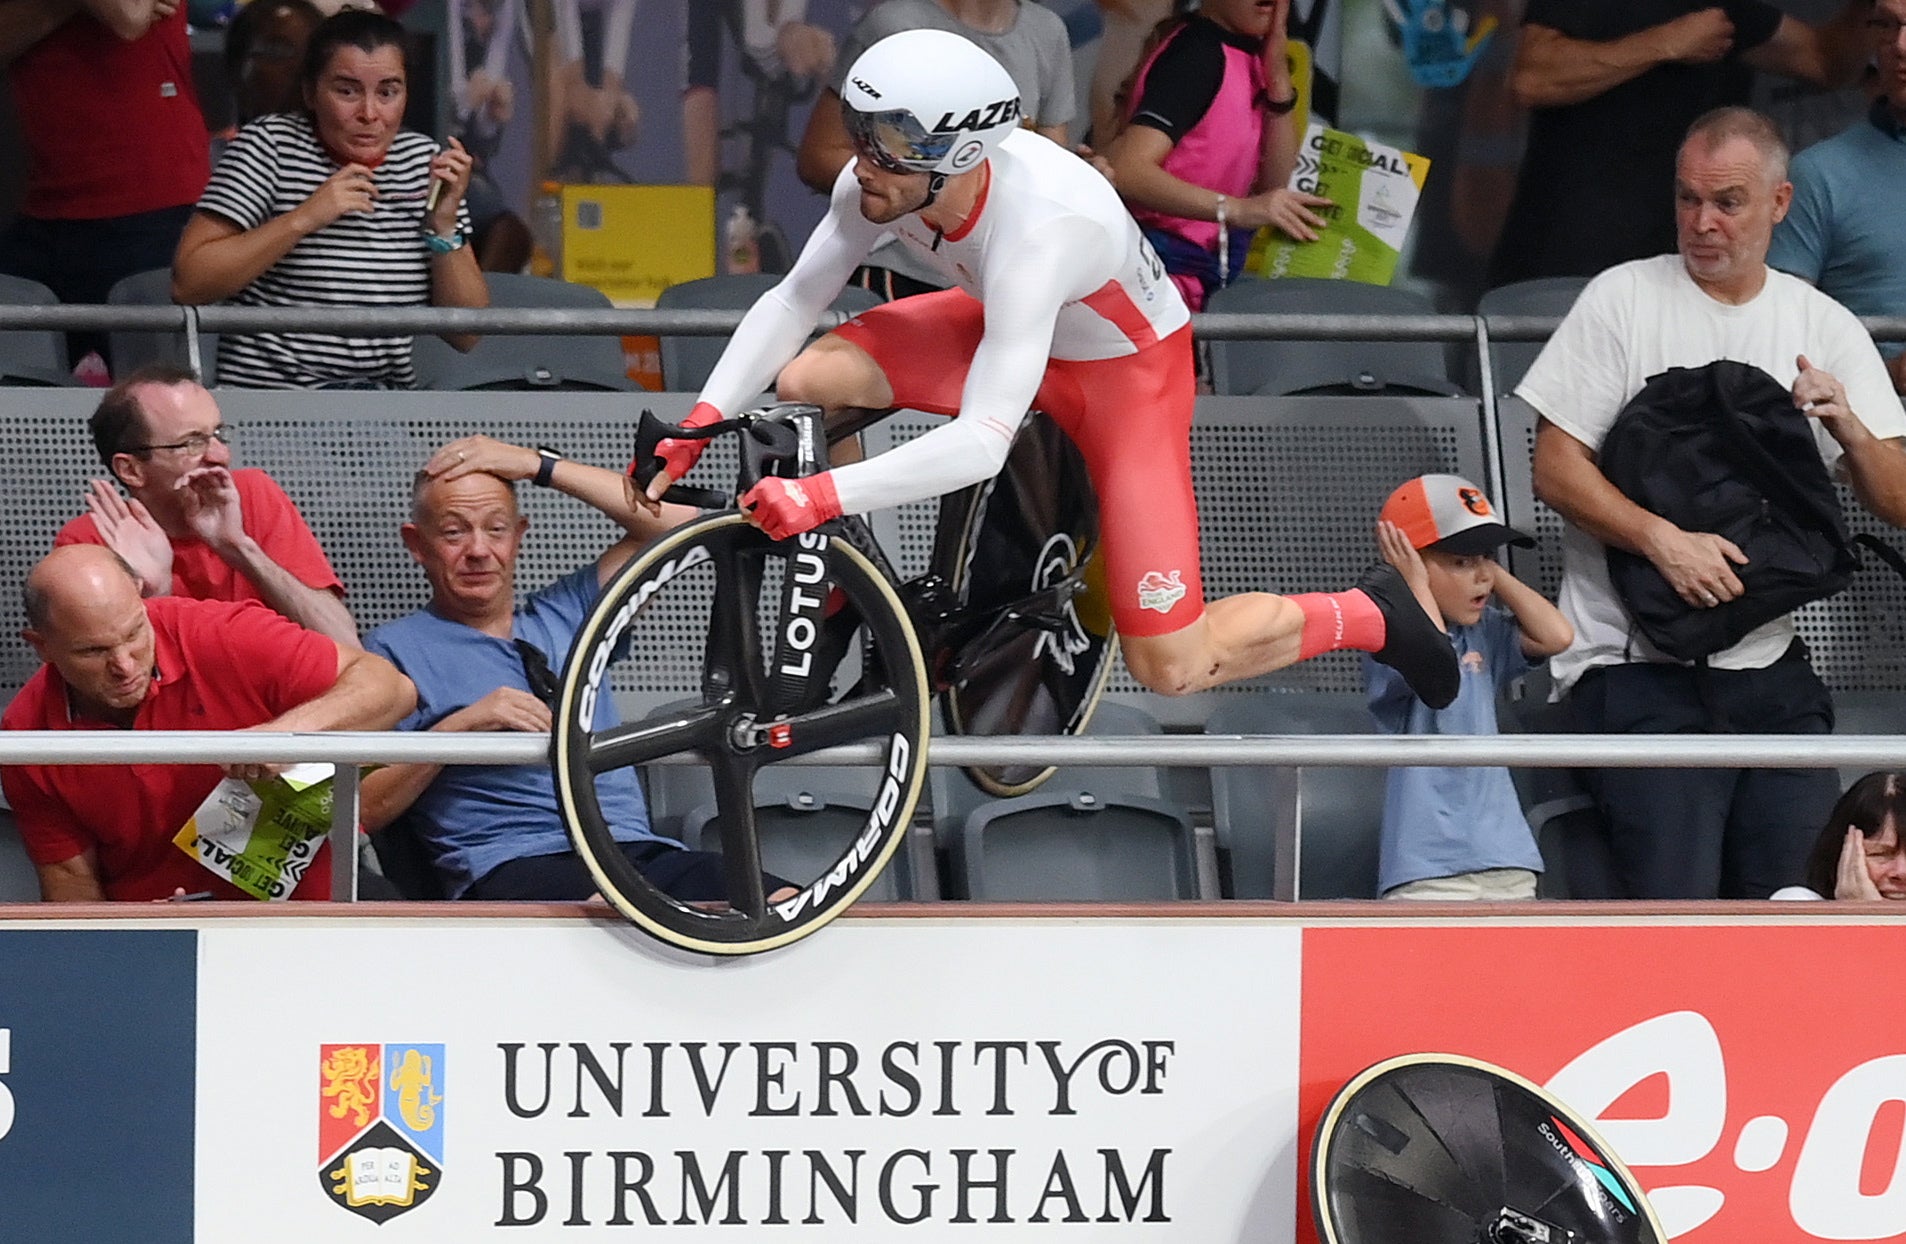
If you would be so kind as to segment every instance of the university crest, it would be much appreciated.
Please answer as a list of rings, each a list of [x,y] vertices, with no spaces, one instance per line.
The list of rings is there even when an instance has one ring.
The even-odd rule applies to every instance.
[[[440,1183],[443,1156],[444,1046],[440,1044],[342,1044],[319,1046],[319,1177],[325,1194],[338,1205],[379,1225],[426,1202]]]

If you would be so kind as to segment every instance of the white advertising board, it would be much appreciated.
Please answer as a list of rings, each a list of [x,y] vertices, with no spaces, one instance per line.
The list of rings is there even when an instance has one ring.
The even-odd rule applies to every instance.
[[[324,1241],[570,1240],[726,1226],[734,1239],[808,1241],[1068,1238],[1113,1241],[1291,1241],[1297,1192],[1300,932],[1241,921],[847,921],[785,951],[734,962],[674,956],[607,918],[600,924],[542,921],[217,924],[200,933],[195,1236],[199,1244]]]

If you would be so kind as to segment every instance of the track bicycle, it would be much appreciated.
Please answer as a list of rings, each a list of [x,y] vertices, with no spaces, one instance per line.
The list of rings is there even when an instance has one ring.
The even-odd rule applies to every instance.
[[[734,498],[769,474],[795,478],[826,470],[829,433],[818,406],[776,403],[691,430],[642,414],[635,461],[649,465],[662,438],[734,439],[739,451],[732,490],[674,486],[667,499],[714,510],[656,540],[612,577],[571,645],[556,702],[552,750],[558,798],[572,840],[604,895],[630,920],[663,941],[698,952],[744,955],[785,945],[818,929],[864,893],[902,842],[923,786],[933,694],[939,694],[948,729],[962,733],[1074,733],[1084,727],[1103,687],[1115,647],[1102,590],[1094,581],[1097,516],[1083,462],[1062,432],[1043,417],[1029,420],[1007,466],[993,481],[943,498],[928,572],[901,582],[866,521],[849,515],[788,541],[772,541],[734,508]],[[722,906],[681,903],[650,885],[615,847],[594,792],[598,774],[685,753],[707,764],[713,781],[729,902]],[[815,876],[787,878],[798,892],[774,903],[764,891],[756,802],[756,778],[768,767],[836,744],[876,742],[879,763],[845,769],[867,811],[858,831]],[[699,646],[699,694],[608,730],[594,730],[597,703],[619,665],[635,670],[685,633]],[[1004,766],[970,772],[993,794],[1024,793],[1051,773],[1049,766]],[[835,440],[865,428],[864,420],[832,429]]]

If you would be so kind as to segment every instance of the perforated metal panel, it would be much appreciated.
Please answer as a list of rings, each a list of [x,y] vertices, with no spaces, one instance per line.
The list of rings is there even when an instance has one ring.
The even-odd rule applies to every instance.
[[[1476,403],[1464,399],[1382,398],[1208,398],[1201,401],[1192,443],[1208,592],[1338,590],[1375,557],[1371,528],[1381,500],[1398,481],[1429,470],[1484,477]],[[239,463],[269,469],[298,503],[348,586],[351,609],[365,630],[422,606],[429,588],[398,540],[412,475],[437,445],[477,430],[522,444],[551,443],[578,460],[619,468],[632,453],[634,417],[644,405],[673,420],[688,413],[691,395],[441,393],[261,393],[219,391]],[[16,588],[63,522],[81,510],[84,481],[100,472],[84,430],[96,393],[9,390],[0,417],[18,475],[0,503],[0,609],[0,681],[18,687],[38,664],[15,635],[22,624]],[[615,527],[585,506],[549,491],[524,487],[520,494],[532,527],[518,565],[519,585],[529,591],[597,556],[615,537]],[[668,698],[695,690],[701,625],[685,616],[643,667],[638,689],[632,667],[618,676],[617,691]],[[924,503],[876,517],[882,540],[903,577],[926,569],[937,506]],[[1306,663],[1259,682],[1279,690],[1355,691],[1361,680],[1354,657],[1338,655]],[[1196,704],[1150,696],[1120,670],[1113,687],[1170,725],[1202,719]],[[867,448],[876,453],[937,423],[929,417],[903,413],[872,431]],[[713,486],[732,482],[732,447],[717,444],[692,478]]]
[[[299,506],[348,587],[348,603],[364,631],[420,607],[428,598],[427,580],[405,552],[399,538],[413,475],[438,444],[477,431],[521,444],[549,444],[582,461],[620,469],[632,452],[635,414],[646,405],[664,418],[680,419],[691,406],[686,395],[603,395],[276,393],[220,390],[218,396],[239,464],[269,470]],[[16,689],[38,664],[16,633],[24,623],[17,591],[28,568],[45,554],[58,527],[81,510],[84,482],[103,473],[84,430],[98,393],[6,390],[0,401],[0,422],[17,478],[0,499],[0,684]],[[616,538],[617,528],[590,508],[552,491],[523,486],[518,492],[532,527],[517,568],[520,586],[533,590],[599,555]],[[732,480],[732,448],[717,447],[696,476]],[[678,669],[667,674],[668,690],[685,690],[695,685]],[[699,636],[683,633],[683,652]]]
[[[1837,692],[1906,691],[1906,582],[1875,558],[1869,557],[1846,592],[1803,608],[1795,615],[1799,632],[1810,649],[1812,664],[1829,688]],[[1509,522],[1539,539],[1537,550],[1516,552],[1515,571],[1554,600],[1561,581],[1561,516],[1534,498],[1532,480],[1536,417],[1534,409],[1518,399],[1507,399],[1500,406],[1506,496],[1502,500]],[[1838,489],[1844,514],[1852,531],[1870,533],[1906,549],[1902,534],[1869,514],[1844,484]]]

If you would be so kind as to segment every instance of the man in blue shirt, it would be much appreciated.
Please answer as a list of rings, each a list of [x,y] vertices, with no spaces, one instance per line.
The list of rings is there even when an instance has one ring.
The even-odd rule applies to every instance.
[[[401,529],[405,545],[431,582],[429,606],[374,630],[364,645],[399,667],[418,685],[418,707],[398,729],[443,731],[550,730],[554,672],[603,586],[646,541],[693,515],[687,507],[665,506],[657,516],[630,507],[622,475],[555,455],[474,435],[445,445],[430,458],[414,485],[411,520]],[[503,900],[582,900],[595,894],[594,881],[568,841],[548,766],[453,766],[396,763],[367,774],[362,789],[362,823],[372,832],[407,814],[431,852],[449,897]],[[626,534],[595,560],[519,601],[515,590],[514,565],[527,524],[516,503],[515,484],[524,480],[556,489],[593,506],[621,526]],[[719,855],[690,851],[651,832],[643,795],[632,771],[605,773],[597,785],[602,812],[614,838],[650,882],[683,902],[726,898]],[[599,699],[595,730],[618,724],[611,696]]]
[[[1795,156],[1791,166],[1792,200],[1788,215],[1776,228],[1767,263],[1808,281],[1860,316],[1898,315],[1906,310],[1906,104],[1906,0],[1871,0],[1866,22],[1875,48],[1880,92],[1867,119]],[[1896,390],[1906,392],[1906,357],[1899,342],[1881,346]]]

